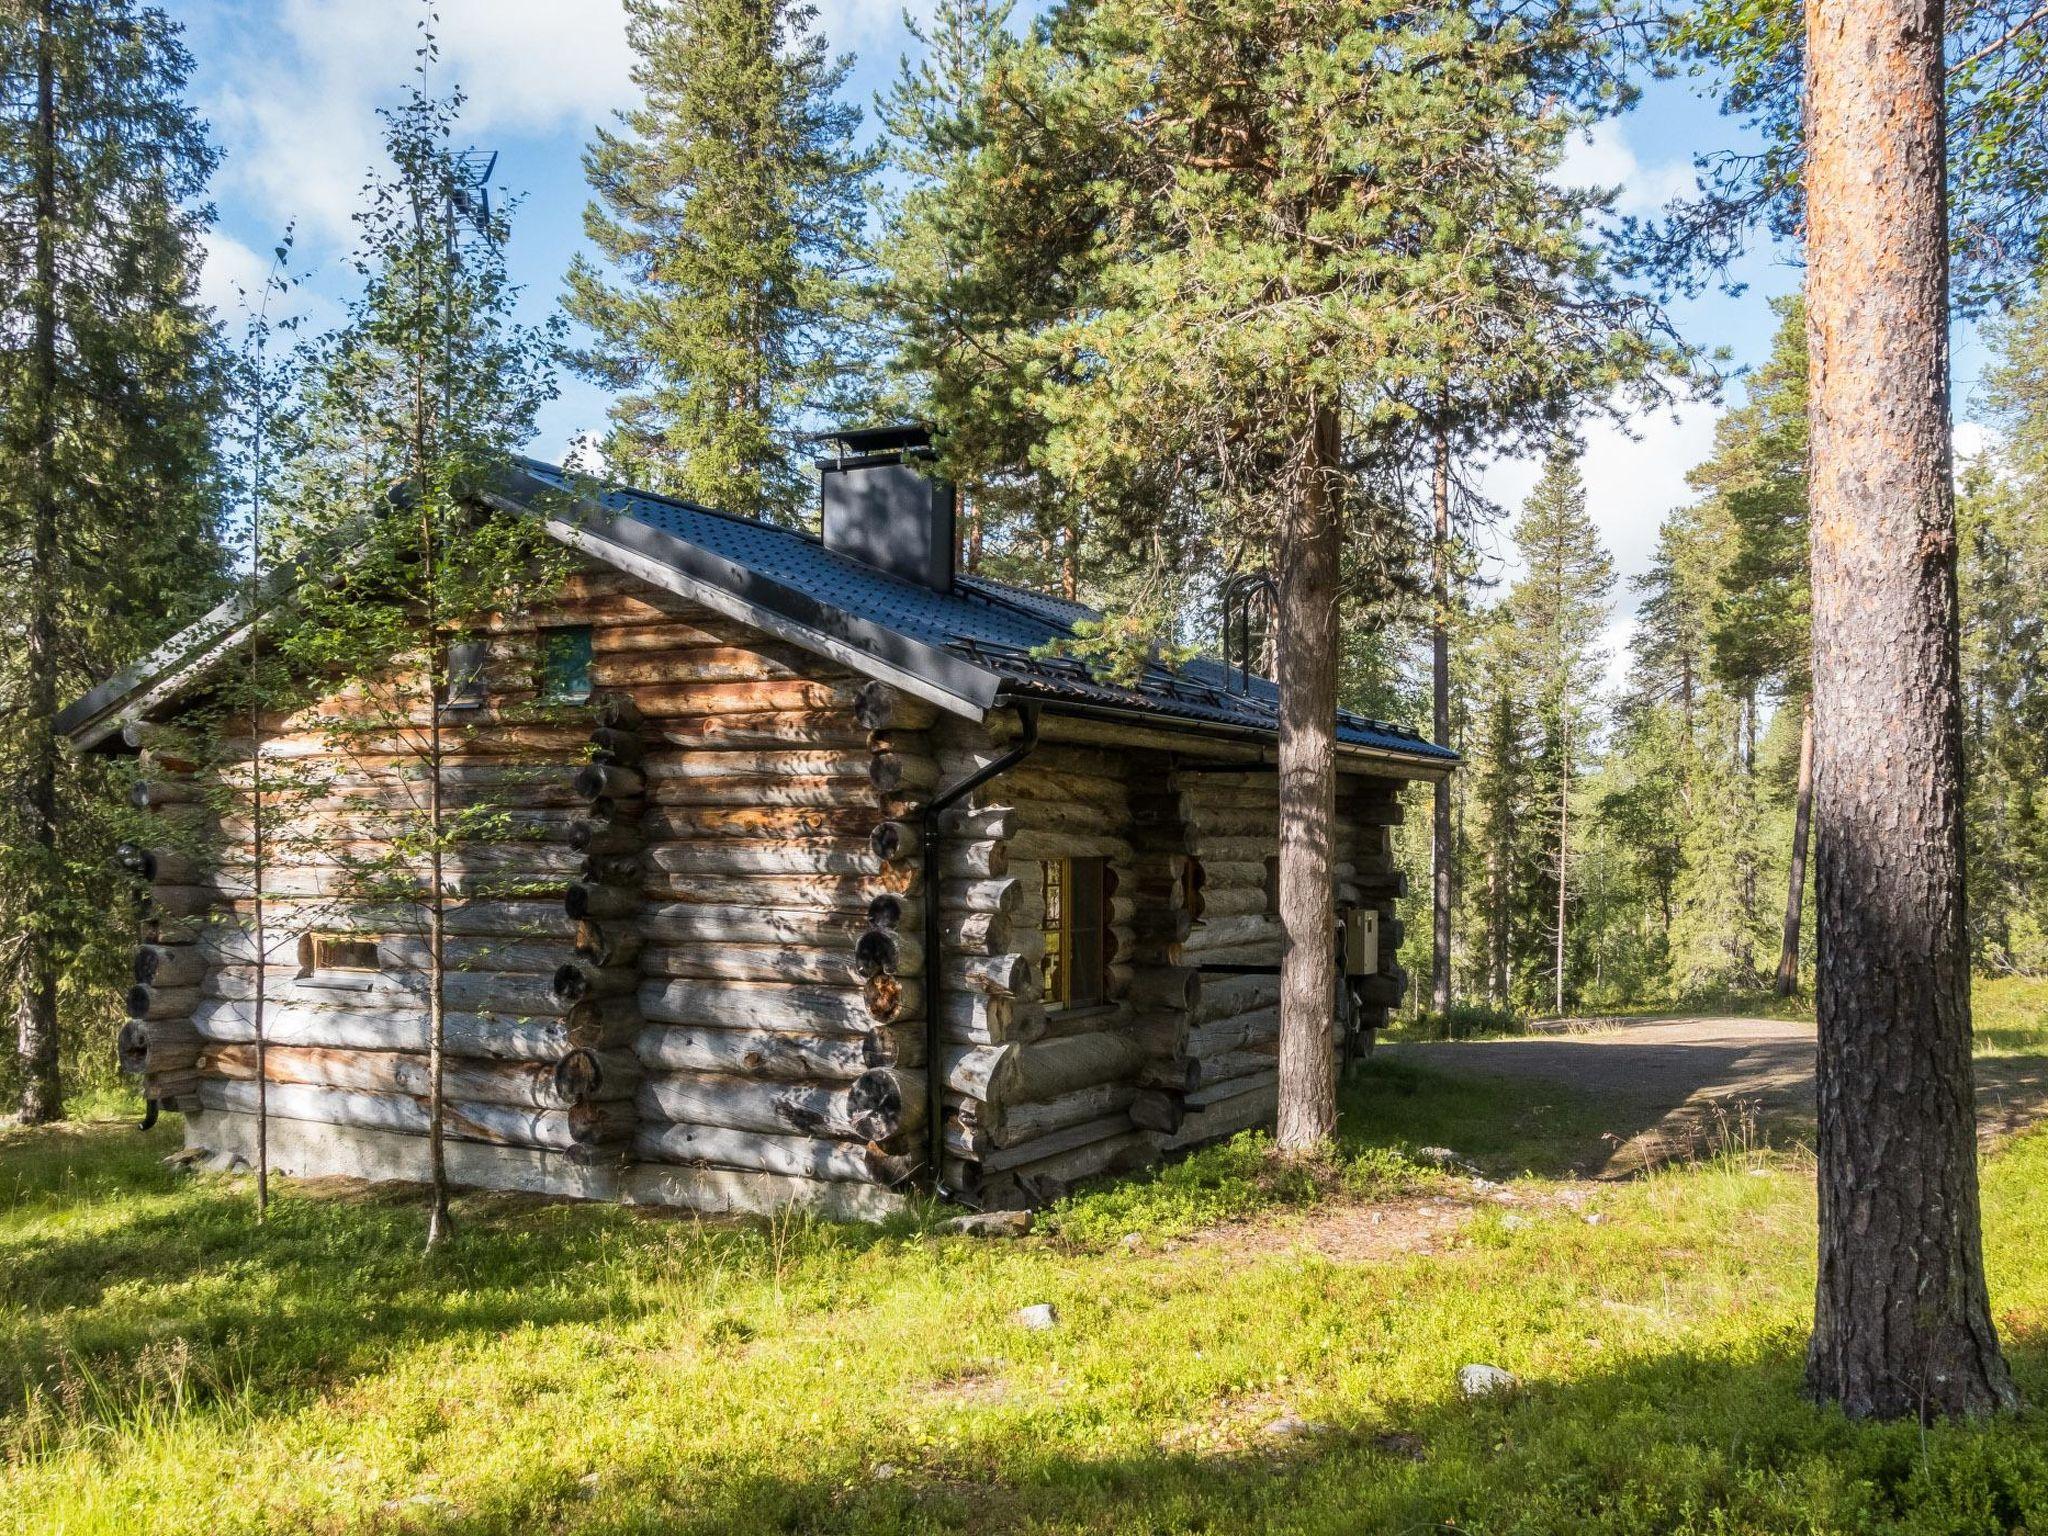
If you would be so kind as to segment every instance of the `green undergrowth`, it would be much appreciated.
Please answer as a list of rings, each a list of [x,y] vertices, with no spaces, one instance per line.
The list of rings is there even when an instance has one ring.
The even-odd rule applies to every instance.
[[[1444,1012],[1425,1012],[1395,1021],[1387,1034],[1391,1040],[1434,1042],[1511,1037],[1526,1034],[1529,1029],[1528,1019],[1513,1010],[1475,1002],[1455,1002]]]
[[[1812,1285],[1813,1186],[1800,1160],[1742,1145],[1627,1183],[1593,1183],[1568,1173],[1604,1107],[1372,1060],[1346,1088],[1343,1135],[1326,1160],[1283,1167],[1253,1138],[1067,1200],[1026,1240],[938,1236],[931,1211],[876,1229],[799,1219],[727,1222],[485,1196],[462,1197],[452,1247],[423,1255],[417,1192],[281,1185],[270,1224],[253,1225],[247,1184],[164,1167],[177,1132],[119,1123],[0,1133],[0,1532],[647,1533],[1146,1532],[2002,1532],[2048,1529],[2048,1427],[2035,1412],[1982,1426],[1853,1425],[1801,1398],[1800,1363]],[[2047,1137],[2004,1141],[1985,1161],[1985,1220],[1995,1313],[2029,1398],[2048,1402]],[[1514,1371],[1520,1388],[1476,1403],[1459,1397],[1457,1367],[1475,1361]],[[1022,1327],[1017,1310],[1043,1301],[1058,1315],[1048,1331]]]

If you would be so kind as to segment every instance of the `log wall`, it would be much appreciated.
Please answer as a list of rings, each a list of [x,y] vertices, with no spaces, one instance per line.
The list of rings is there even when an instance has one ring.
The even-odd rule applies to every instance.
[[[1006,750],[1016,721],[975,725],[622,576],[575,577],[547,612],[509,616],[493,627],[481,709],[452,713],[444,784],[475,832],[447,857],[447,1133],[459,1182],[726,1210],[788,1206],[870,1217],[897,1207],[926,1157],[930,1073],[937,1077],[948,1188],[986,1205],[1037,1203],[1083,1179],[1271,1119],[1277,982],[1204,972],[1207,963],[1278,963],[1278,921],[1266,913],[1265,860],[1275,848],[1275,778],[1269,773],[1182,773],[1154,736],[1135,750],[1048,717],[1040,749],[944,815],[936,888],[924,884],[921,810],[932,794]],[[251,1002],[259,966],[265,979],[268,1103],[281,1170],[414,1178],[425,1163],[426,955],[420,907],[359,881],[408,823],[419,774],[397,742],[360,731],[345,754],[330,739],[364,701],[340,694],[265,731],[264,760],[302,781],[273,804],[266,955],[254,952],[248,819],[233,765],[211,797],[172,752],[146,745],[138,799],[167,829],[123,856],[148,887],[122,1059],[156,1099],[188,1113],[188,1140],[224,1167],[250,1157],[257,1070]],[[1042,867],[1061,857],[1103,857],[1110,877],[1106,995],[1098,1007],[1055,1009],[1043,995]],[[1340,898],[1381,903],[1388,929],[1377,1023],[1394,997],[1390,782],[1346,778],[1340,796]],[[592,701],[539,719],[530,710],[539,630],[567,623],[592,627]],[[377,945],[377,973],[342,979],[303,976],[299,938],[311,930],[359,935]],[[940,1016],[933,1060],[926,1003],[936,976]],[[938,952],[924,953],[927,904],[938,909]]]

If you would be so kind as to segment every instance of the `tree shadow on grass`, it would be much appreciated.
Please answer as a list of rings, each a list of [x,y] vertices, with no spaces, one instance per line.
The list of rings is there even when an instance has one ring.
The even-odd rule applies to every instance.
[[[2023,1531],[2048,1525],[2048,1447],[2032,1414],[1972,1425],[1854,1424],[1800,1396],[1801,1340],[1782,1334],[1741,1359],[1678,1351],[1540,1381],[1488,1400],[1388,1398],[1281,1438],[1270,1433],[1270,1406],[1209,1439],[1210,1450],[1174,1449],[1171,1429],[1156,1449],[1095,1454],[1074,1450],[1072,1428],[1029,1407],[973,1409],[956,1448],[943,1454],[879,1433],[862,1446],[817,1445],[811,1474],[793,1478],[651,1456],[590,1469],[535,1467],[465,1507],[437,1500],[385,1528],[459,1536],[537,1531],[742,1536],[774,1531],[836,1536],[897,1532],[1048,1533],[1052,1532],[1557,1533]],[[2014,1365],[2036,1399],[2048,1388],[2048,1356],[2032,1337],[2014,1344]],[[1208,1407],[1228,1422],[1229,1401]],[[1457,1361],[1443,1362],[1447,1389]]]
[[[165,1138],[109,1124],[13,1139],[0,1157],[0,1184],[14,1161],[32,1169],[0,1210],[15,1220],[0,1231],[0,1344],[12,1368],[0,1371],[0,1415],[12,1414],[55,1383],[90,1375],[102,1415],[117,1415],[150,1388],[148,1357],[171,1349],[194,1368],[173,1385],[194,1406],[229,1396],[291,1401],[384,1368],[399,1356],[450,1338],[486,1340],[520,1328],[628,1323],[660,1306],[661,1285],[688,1285],[709,1271],[742,1282],[786,1261],[768,1224],[667,1213],[660,1241],[649,1241],[647,1214],[627,1208],[473,1191],[457,1195],[458,1241],[430,1255],[423,1250],[424,1196],[415,1186],[337,1180],[279,1181],[267,1224],[256,1225],[248,1179],[176,1173],[160,1164]],[[803,1222],[779,1240],[852,1253],[893,1238],[883,1228]]]

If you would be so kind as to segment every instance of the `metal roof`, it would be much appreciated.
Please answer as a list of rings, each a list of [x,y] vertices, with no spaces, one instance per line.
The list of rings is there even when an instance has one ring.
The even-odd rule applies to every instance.
[[[1154,663],[1130,687],[1098,676],[1078,659],[1047,654],[1055,642],[1073,637],[1075,623],[1100,616],[1083,605],[976,577],[957,576],[953,591],[942,593],[827,549],[815,535],[731,516],[678,500],[619,486],[588,487],[552,465],[523,459],[521,469],[552,491],[580,495],[612,523],[599,536],[633,524],[758,578],[764,593],[793,593],[857,623],[871,641],[877,630],[915,643],[917,651],[943,653],[983,672],[996,684],[975,702],[990,703],[996,695],[1157,716],[1159,723],[1276,734],[1278,690],[1272,682],[1254,675],[1242,684],[1217,661],[1204,656],[1174,669]],[[1337,735],[1346,745],[1450,764],[1458,760],[1455,753],[1403,728],[1340,710]]]
[[[593,483],[546,463],[518,458],[486,500],[544,518],[553,535],[603,562],[974,719],[1007,701],[1038,701],[1057,711],[1111,713],[1201,735],[1277,735],[1277,688],[1258,676],[1240,682],[1210,657],[1173,668],[1154,662],[1130,686],[1096,675],[1081,659],[1051,654],[1055,642],[1073,638],[1076,623],[1100,616],[1083,605],[967,575],[943,593],[827,549],[813,534],[743,519],[651,493]],[[202,681],[221,656],[291,591],[281,582],[252,615],[234,600],[60,711],[55,726],[83,750],[118,741],[122,723],[163,707]],[[1459,761],[1456,754],[1400,727],[1339,711],[1337,740],[1352,750],[1398,758],[1421,773],[1437,773]]]

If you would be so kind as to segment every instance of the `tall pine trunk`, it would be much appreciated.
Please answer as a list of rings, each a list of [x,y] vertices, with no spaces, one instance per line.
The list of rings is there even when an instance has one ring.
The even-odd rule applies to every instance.
[[[1441,427],[1435,433],[1432,484],[1432,658],[1433,738],[1438,745],[1449,746],[1450,733],[1448,605],[1450,512],[1449,493],[1449,443]],[[1447,776],[1438,778],[1433,791],[1432,852],[1432,1008],[1440,1017],[1449,1011],[1452,992],[1452,914],[1454,902],[1451,787]]]
[[[1568,701],[1561,701],[1561,768],[1559,786],[1559,810],[1560,816],[1556,862],[1555,1013],[1561,1017],[1565,1011],[1569,854],[1569,799],[1571,783],[1571,725]]]
[[[1807,282],[1810,395],[1817,944],[1819,1265],[1808,1387],[1854,1416],[1957,1415],[2018,1406],[1989,1311],[1981,1249],[1963,875],[1963,800],[1954,506],[1950,446],[1942,5],[1939,0],[1817,0],[1807,9]]]
[[[1810,697],[1802,707],[1801,743],[1795,797],[1795,817],[1786,906],[1775,990],[1780,997],[1790,997],[1797,991],[1801,927],[1810,837],[1812,799],[1813,715]]]
[[[1337,483],[1341,448],[1339,416],[1333,402],[1314,406],[1307,442],[1302,447],[1297,488],[1282,514],[1278,549],[1280,910],[1284,936],[1279,1025],[1277,1146],[1290,1153],[1312,1149],[1332,1137],[1336,1124],[1335,921],[1330,831],[1334,815],[1339,573],[1342,522]]]
[[[25,809],[37,857],[37,880],[50,884],[57,880],[58,748],[53,724],[59,687],[57,645],[58,517],[56,486],[57,406],[57,163],[53,0],[42,0],[37,18],[37,105],[32,147],[34,198],[32,333],[28,409],[32,419],[30,612],[26,617],[24,702],[29,733],[24,789]],[[19,1110],[23,1124],[53,1121],[63,1113],[57,1014],[58,970],[50,933],[30,928],[20,978],[18,1045],[23,1081]],[[44,891],[44,910],[54,906],[53,892]]]

